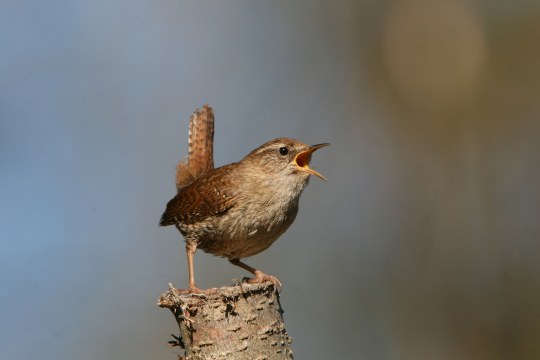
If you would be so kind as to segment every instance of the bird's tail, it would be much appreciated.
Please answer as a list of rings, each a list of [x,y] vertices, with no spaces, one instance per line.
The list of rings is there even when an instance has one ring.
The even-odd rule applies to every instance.
[[[176,186],[178,190],[188,185],[201,176],[214,168],[213,155],[214,119],[213,109],[209,105],[204,105],[201,110],[197,109],[191,116],[189,126],[189,154],[187,158],[179,162],[176,169]]]

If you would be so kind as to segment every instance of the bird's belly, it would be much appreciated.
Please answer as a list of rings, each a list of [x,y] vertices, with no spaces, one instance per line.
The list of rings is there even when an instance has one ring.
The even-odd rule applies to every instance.
[[[218,221],[214,224],[214,228],[219,230],[209,237],[200,242],[198,247],[204,251],[219,256],[226,257],[232,259],[247,257],[254,255],[266,249],[286,231],[293,222],[297,212],[297,208],[288,211],[278,212],[274,212],[272,217],[265,219],[259,215],[258,220],[247,218],[239,212],[238,216],[232,217]]]

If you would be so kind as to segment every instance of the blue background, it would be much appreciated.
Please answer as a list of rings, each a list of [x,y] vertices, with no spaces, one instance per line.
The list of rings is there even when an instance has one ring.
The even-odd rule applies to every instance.
[[[156,297],[171,283],[183,288],[187,283],[187,267],[181,238],[175,228],[158,228],[157,223],[167,201],[174,195],[174,164],[187,154],[187,129],[190,113],[207,102],[216,112],[215,163],[220,166],[238,160],[265,141],[280,136],[294,137],[308,143],[333,143],[313,156],[312,166],[328,177],[328,184],[314,178],[302,196],[300,213],[290,230],[267,251],[246,261],[283,281],[282,304],[297,359],[540,359],[540,244],[540,164],[538,160],[540,127],[540,7],[537,1],[262,1],[193,1],[147,0],[46,1],[4,0],[0,4],[0,358],[4,359],[174,359],[178,350],[164,345],[178,329],[170,313],[155,306]],[[198,252],[196,259],[197,283],[204,288],[224,285],[247,274],[222,259]]]

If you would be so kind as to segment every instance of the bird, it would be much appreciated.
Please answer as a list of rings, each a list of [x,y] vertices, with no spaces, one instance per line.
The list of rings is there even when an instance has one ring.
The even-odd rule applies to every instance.
[[[177,193],[167,204],[159,223],[160,226],[175,226],[185,238],[189,277],[188,293],[199,293],[203,291],[196,287],[194,272],[194,256],[197,249],[222,257],[227,258],[229,262],[246,270],[255,276],[247,281],[256,283],[270,281],[278,287],[282,286],[278,279],[244,263],[241,259],[255,255],[265,250],[286,231],[293,222],[298,212],[300,195],[308,183],[311,174],[325,180],[327,178],[308,166],[313,152],[330,144],[326,143],[308,145],[296,139],[282,137],[268,141],[247,154],[242,160],[214,169],[213,156],[214,115],[212,108],[206,105],[201,110],[197,109],[191,117],[189,128],[189,156],[177,165],[176,182]]]

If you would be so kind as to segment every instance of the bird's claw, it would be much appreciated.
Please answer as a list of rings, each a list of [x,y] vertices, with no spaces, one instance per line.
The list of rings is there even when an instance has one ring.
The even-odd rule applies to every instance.
[[[206,291],[193,286],[186,289],[175,289],[178,294],[183,294],[181,295],[190,294],[205,294]]]
[[[271,282],[278,290],[281,289],[282,285],[279,279],[274,276],[265,274],[264,273],[260,271],[256,271],[255,276],[255,278],[248,278],[245,282],[252,284],[256,283]]]

